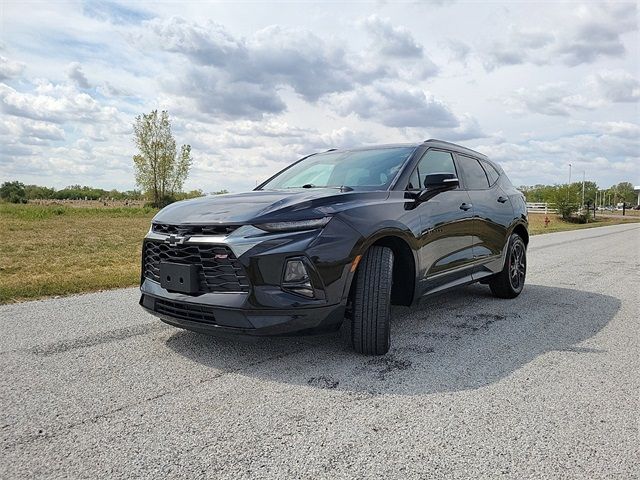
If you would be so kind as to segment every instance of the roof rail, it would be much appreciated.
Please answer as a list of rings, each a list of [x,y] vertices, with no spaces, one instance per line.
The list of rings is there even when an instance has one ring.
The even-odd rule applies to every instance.
[[[431,138],[426,140],[422,143],[433,142],[435,142],[448,145],[464,150],[468,151],[486,158],[486,155],[463,146],[450,142],[433,138]]]

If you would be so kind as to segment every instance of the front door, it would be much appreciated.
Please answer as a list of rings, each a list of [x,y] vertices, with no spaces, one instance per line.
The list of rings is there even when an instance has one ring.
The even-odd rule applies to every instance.
[[[473,259],[471,222],[473,218],[473,209],[467,192],[460,188],[439,193],[416,207],[420,215],[421,227],[419,259],[420,267],[421,289],[423,293],[436,290],[448,284],[457,282],[471,274],[470,270]],[[410,178],[409,188],[417,190],[424,188],[426,176],[437,173],[451,173],[457,175],[456,169],[451,152],[430,149],[424,155]]]

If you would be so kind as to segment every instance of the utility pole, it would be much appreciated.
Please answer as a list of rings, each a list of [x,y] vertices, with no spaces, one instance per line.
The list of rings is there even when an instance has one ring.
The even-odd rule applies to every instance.
[[[582,191],[582,208],[584,208],[585,200],[585,171],[583,171]]]
[[[569,192],[571,184],[571,168],[572,166],[570,162],[569,164],[569,178],[567,192],[567,202],[569,199]]]

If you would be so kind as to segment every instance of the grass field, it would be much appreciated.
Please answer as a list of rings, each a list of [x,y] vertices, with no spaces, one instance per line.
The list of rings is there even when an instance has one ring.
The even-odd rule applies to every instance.
[[[0,204],[0,230],[3,240],[0,244],[0,304],[49,296],[61,295],[136,285],[139,281],[141,243],[155,211],[139,207],[116,207],[41,205],[20,205]],[[564,222],[551,214],[549,227],[544,227],[544,214],[530,214],[530,231],[534,234],[608,225],[632,221],[640,221],[638,217],[601,218],[598,222],[583,225]]]
[[[622,211],[620,210],[613,210],[609,211],[606,211],[598,212],[597,215],[614,216],[622,216]],[[640,215],[640,210],[627,209],[625,212],[625,216],[634,216],[639,217]]]
[[[546,227],[544,222],[545,214],[541,213],[533,213],[529,215],[529,225],[530,233],[534,235],[539,234],[579,229],[613,225],[624,223],[638,222],[640,219],[638,216],[613,217],[604,217],[598,214],[595,220],[585,224],[581,224],[563,221],[561,217],[551,214],[548,215],[549,223]]]
[[[104,208],[80,208],[74,207],[0,204],[0,233],[3,239],[0,243],[0,303],[4,303],[53,295],[59,295],[134,285],[139,281],[141,240],[148,230],[155,210],[128,207]]]

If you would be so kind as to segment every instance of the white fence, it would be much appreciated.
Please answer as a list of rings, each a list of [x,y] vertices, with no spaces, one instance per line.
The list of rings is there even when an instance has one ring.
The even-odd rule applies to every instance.
[[[527,202],[527,209],[529,213],[556,213],[557,211],[554,204],[543,202]]]

